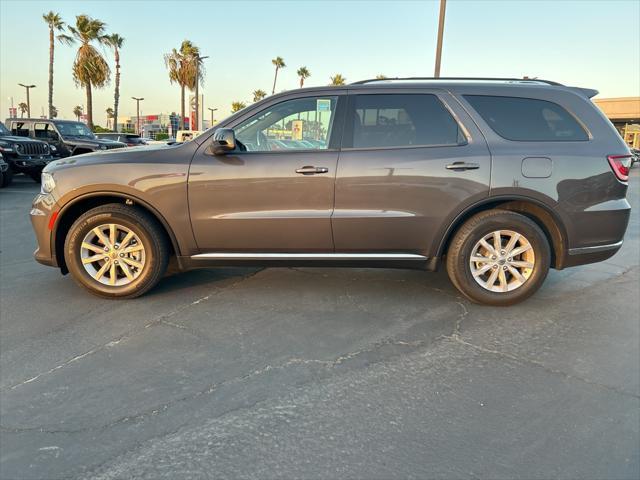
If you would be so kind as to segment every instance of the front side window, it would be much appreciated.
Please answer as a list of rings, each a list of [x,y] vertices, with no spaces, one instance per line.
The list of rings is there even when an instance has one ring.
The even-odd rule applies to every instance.
[[[503,138],[515,141],[530,141],[534,142],[555,141],[585,141],[590,139],[584,129],[571,114],[558,104],[548,101],[529,98],[494,96],[472,95],[465,95],[464,97],[494,131]]]
[[[52,125],[47,123],[34,123],[34,133],[36,138],[46,140],[57,139],[57,134],[54,130]]]
[[[464,143],[465,139],[456,121],[438,98],[432,94],[373,94],[369,95],[356,95],[352,114],[353,130],[352,147],[359,148],[405,147],[418,146],[455,145]]]
[[[312,97],[290,100],[271,106],[246,120],[234,128],[237,141],[249,151],[320,150],[328,149],[338,98],[337,96],[324,96],[320,97]]]

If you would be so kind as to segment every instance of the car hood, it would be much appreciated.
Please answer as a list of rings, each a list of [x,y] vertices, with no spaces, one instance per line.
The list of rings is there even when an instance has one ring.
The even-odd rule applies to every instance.
[[[27,137],[17,136],[8,136],[0,135],[0,141],[4,141],[16,143],[44,143],[43,141],[31,139]]]
[[[95,138],[91,138],[76,136],[63,136],[64,140],[68,142],[76,144],[80,144],[94,146],[106,145],[107,146],[120,145],[125,146],[124,143],[106,139]]]
[[[163,145],[156,145],[154,146],[149,146],[133,147],[109,150],[103,150],[64,158],[56,160],[50,163],[45,167],[45,171],[52,172],[66,168],[100,164],[123,163],[138,163],[140,160],[145,159],[156,152],[178,148],[177,146]]]

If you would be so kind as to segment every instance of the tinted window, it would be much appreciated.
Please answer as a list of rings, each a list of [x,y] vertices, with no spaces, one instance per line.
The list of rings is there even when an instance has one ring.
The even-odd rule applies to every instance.
[[[459,130],[459,126],[449,112],[435,95],[425,94],[386,94],[382,95],[355,95],[355,110],[353,114],[353,148],[361,148],[407,146],[452,145],[464,143],[464,137]]]
[[[337,96],[303,98],[286,101],[271,106],[246,120],[234,128],[236,135],[236,139],[250,151],[305,150],[321,150],[329,148],[329,140],[338,98]]]
[[[465,98],[497,134],[509,140],[522,141],[588,141],[588,135],[576,120],[561,106],[552,102],[537,99],[512,97],[466,95]]]
[[[57,134],[54,130],[53,126],[49,124],[45,123],[34,123],[34,133],[36,138],[46,140],[57,139]]]

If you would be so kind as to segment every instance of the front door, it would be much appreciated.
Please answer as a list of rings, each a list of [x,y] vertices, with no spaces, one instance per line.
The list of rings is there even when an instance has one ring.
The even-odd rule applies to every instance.
[[[432,256],[443,226],[465,206],[487,196],[489,191],[491,159],[485,140],[458,102],[443,90],[424,90],[391,92],[387,89],[365,94],[351,94],[346,115],[343,147],[340,156],[336,183],[335,206],[332,221],[336,252],[402,252]]]
[[[334,201],[334,184],[337,164],[340,129],[336,120],[339,113],[339,91],[326,95],[298,97],[287,100],[276,100],[255,114],[224,127],[234,129],[239,147],[225,155],[212,155],[209,140],[202,144],[195,155],[189,173],[189,207],[194,234],[200,253],[227,252],[333,252],[333,242],[330,219]]]

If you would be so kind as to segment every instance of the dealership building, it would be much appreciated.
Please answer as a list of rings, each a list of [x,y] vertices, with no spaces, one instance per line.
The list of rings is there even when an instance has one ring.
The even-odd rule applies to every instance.
[[[629,147],[640,149],[640,97],[619,97],[613,98],[594,99],[595,104],[600,108],[614,125],[626,142]]]

